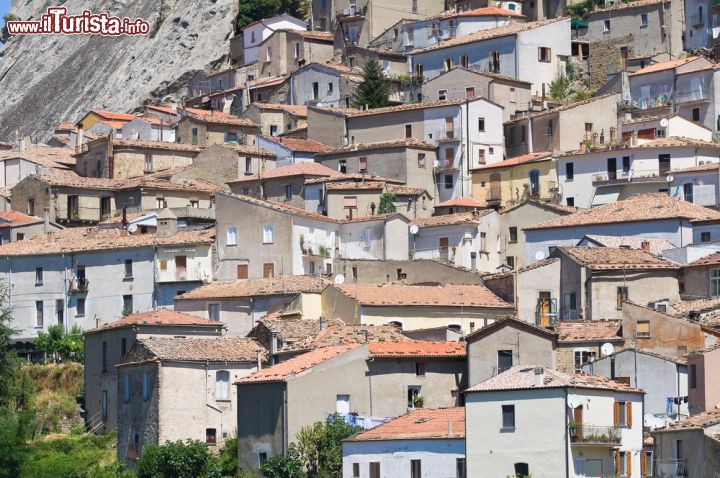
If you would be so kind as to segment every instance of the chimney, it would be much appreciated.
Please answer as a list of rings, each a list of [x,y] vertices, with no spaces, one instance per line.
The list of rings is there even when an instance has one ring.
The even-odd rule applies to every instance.
[[[81,148],[83,143],[84,137],[84,133],[83,124],[78,122],[77,127],[77,137],[76,148]]]
[[[19,140],[18,145],[18,151],[22,152],[26,151],[26,140],[27,139],[23,138]]]
[[[613,126],[611,126],[609,132],[610,130],[610,142],[613,143],[616,141],[617,137],[617,129]]]
[[[259,349],[257,352],[256,359],[256,366],[257,370],[261,370],[262,368],[262,353]]]
[[[327,324],[324,318],[321,315],[319,319],[320,331],[324,331],[327,327]]]
[[[534,370],[534,386],[537,387],[542,387],[544,383],[544,371],[543,367],[535,367]]]
[[[452,420],[448,420],[448,436],[451,437],[453,436],[453,433]]]
[[[369,331],[367,329],[363,329],[362,331],[362,335],[363,333],[365,343],[367,343],[369,339]]]
[[[648,241],[642,241],[641,246],[642,250],[647,253],[650,253],[650,242]]]
[[[99,328],[100,326],[100,319],[96,314],[95,319],[95,328]]]
[[[126,207],[123,207],[122,212],[122,228],[125,229],[126,229],[128,224],[127,215],[127,211]]]
[[[49,226],[50,222],[49,217],[49,208],[44,206],[43,211],[43,216],[44,220],[43,231],[45,234],[49,233]]]
[[[277,354],[278,350],[278,336],[277,332],[273,331],[272,333],[271,331],[270,350],[272,356],[273,354],[273,357]]]

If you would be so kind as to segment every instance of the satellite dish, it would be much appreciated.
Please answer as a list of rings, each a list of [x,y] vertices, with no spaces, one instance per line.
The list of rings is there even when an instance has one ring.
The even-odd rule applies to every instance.
[[[671,174],[666,177],[666,181],[669,183],[673,181],[674,180],[674,176]]]
[[[567,403],[570,408],[573,409],[580,407],[582,404],[582,400],[580,396],[573,394],[568,394],[567,399]]]
[[[669,122],[667,118],[662,118],[659,123],[662,128],[666,128],[669,126]]]
[[[604,343],[601,347],[601,352],[602,356],[607,356],[611,355],[614,351],[614,346],[610,343]]]
[[[133,234],[137,231],[138,227],[137,224],[133,224],[135,223],[128,225],[128,233]]]
[[[414,235],[418,233],[419,229],[418,225],[416,224],[412,224],[409,229],[409,232]]]
[[[338,285],[340,285],[344,283],[345,282],[345,278],[344,275],[340,274],[339,274],[334,277],[334,283]]]
[[[545,258],[545,255],[543,251],[537,251],[535,254],[535,260],[541,260]]]

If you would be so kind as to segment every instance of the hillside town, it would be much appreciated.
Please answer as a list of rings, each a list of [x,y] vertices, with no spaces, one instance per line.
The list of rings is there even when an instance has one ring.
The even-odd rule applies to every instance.
[[[720,474],[720,1],[662,0],[555,2],[524,0],[311,0],[303,18],[284,13],[243,24],[227,41],[224,63],[186,75],[182,97],[138,98],[134,109],[114,112],[99,104],[59,123],[42,139],[19,131],[0,140],[0,271],[4,300],[12,313],[12,349],[28,363],[52,359],[40,345],[51,331],[83,337],[84,357],[82,416],[85,433],[111,437],[119,465],[132,472],[148,447],[189,440],[203,442],[213,454],[230,445],[239,469],[267,477],[418,478],[710,478]],[[307,434],[317,424],[352,430],[335,441],[341,453],[332,470],[325,460],[297,461]],[[278,474],[269,464],[301,467]]]

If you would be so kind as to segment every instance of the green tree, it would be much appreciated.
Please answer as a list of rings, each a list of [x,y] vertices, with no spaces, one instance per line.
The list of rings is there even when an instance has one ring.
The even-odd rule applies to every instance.
[[[269,478],[304,478],[306,475],[304,471],[304,465],[300,458],[296,448],[293,443],[289,448],[287,456],[275,456],[268,459],[260,466],[260,470],[264,477]]]
[[[342,441],[360,431],[359,427],[349,425],[341,418],[335,416],[326,422],[317,422],[310,426],[305,427],[296,435],[298,456],[311,476],[328,477],[340,477],[342,473]]]
[[[262,19],[272,17],[281,14],[286,13],[299,19],[304,19],[308,16],[309,10],[309,0],[239,0],[238,7],[238,13],[236,19],[236,32],[249,24]]]
[[[237,476],[240,470],[237,456],[238,448],[237,449],[238,442],[236,437],[226,439],[222,447],[218,456],[220,469],[222,476]]]
[[[388,192],[384,192],[381,196],[378,208],[378,214],[392,213],[396,212],[396,207],[394,203],[396,196],[392,193]]]
[[[354,94],[353,105],[356,108],[371,108],[369,109],[384,107],[389,105],[389,91],[381,65],[376,59],[370,59],[365,64],[363,68],[363,80],[357,87]]]
[[[10,37],[6,24],[10,21],[15,21],[19,20],[19,17],[9,13],[3,16],[3,21],[4,21],[2,29],[0,29],[0,43],[5,43]]]
[[[561,75],[549,84],[549,94],[550,98],[556,101],[562,102],[566,101],[571,93],[571,82],[569,78],[565,75]]]
[[[53,361],[57,362],[70,360],[77,361],[82,361],[83,357],[83,341],[82,330],[75,324],[69,333],[66,332],[63,325],[58,324],[49,327],[47,333],[40,331],[34,345],[40,350],[51,356]]]
[[[218,459],[210,453],[206,444],[198,440],[181,441],[169,442],[159,446],[150,446],[144,450],[138,461],[136,470],[138,478],[219,478],[221,474]]]

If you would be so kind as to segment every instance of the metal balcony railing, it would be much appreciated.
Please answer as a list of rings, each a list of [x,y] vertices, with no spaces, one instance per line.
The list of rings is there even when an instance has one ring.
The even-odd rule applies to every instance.
[[[675,99],[676,103],[682,103],[699,102],[710,101],[710,92],[709,88],[702,88],[696,89],[690,91],[678,92],[675,95]]]
[[[674,478],[687,477],[689,476],[688,471],[687,460],[683,459],[660,459],[655,461],[654,466],[654,476],[657,478]]]
[[[571,423],[569,426],[570,439],[572,444],[612,445],[616,445],[620,444],[622,439],[619,427],[598,426],[577,424]]]

